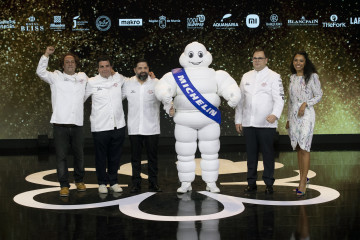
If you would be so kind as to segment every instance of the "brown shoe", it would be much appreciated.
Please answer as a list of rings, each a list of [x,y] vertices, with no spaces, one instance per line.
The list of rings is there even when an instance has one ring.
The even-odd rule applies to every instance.
[[[69,196],[69,188],[67,187],[61,187],[60,194],[61,197],[65,197]]]
[[[86,191],[86,187],[84,183],[82,182],[78,182],[80,183],[75,183],[77,190],[78,191],[83,192],[81,191]]]

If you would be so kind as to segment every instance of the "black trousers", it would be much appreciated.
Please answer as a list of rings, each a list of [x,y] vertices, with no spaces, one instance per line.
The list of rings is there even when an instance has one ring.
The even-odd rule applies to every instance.
[[[96,132],[92,132],[94,141],[95,151],[95,160],[96,172],[99,185],[105,185],[110,184],[110,186],[118,183],[117,176],[121,158],[123,145],[125,138],[125,127],[121,128],[107,131]]]
[[[272,186],[275,180],[273,176],[274,174],[274,137],[276,132],[276,128],[263,128],[247,127],[243,127],[244,137],[245,135],[247,158],[247,165],[248,169],[247,176],[248,185],[256,185],[257,176],[258,156],[260,150],[263,158],[264,170],[262,178],[266,185]]]
[[[158,160],[157,156],[158,154],[158,148],[159,134],[154,135],[128,135],[131,143],[131,153],[132,175],[132,181],[133,185],[140,184],[141,182],[141,158],[142,148],[145,143],[145,145],[148,161],[148,176],[149,184],[157,184],[157,180],[158,168],[157,164]]]
[[[83,141],[84,143],[83,130],[82,126],[59,125],[55,124],[53,126],[53,133],[55,149],[56,153],[57,171],[58,180],[61,187],[70,187],[68,178],[69,178],[68,168],[67,163],[67,156],[71,148],[74,158],[74,178],[75,182],[83,182],[83,178],[85,173],[84,168]]]

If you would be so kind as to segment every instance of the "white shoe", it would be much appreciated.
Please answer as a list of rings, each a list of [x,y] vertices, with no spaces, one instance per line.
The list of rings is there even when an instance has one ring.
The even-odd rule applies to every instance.
[[[217,187],[215,182],[211,182],[213,183],[207,183],[206,190],[211,192],[214,193],[219,193],[220,191],[221,190]]]
[[[98,193],[107,194],[108,193],[108,189],[107,189],[106,185],[102,184],[100,185],[99,186],[98,191],[100,192]]]
[[[182,182],[181,187],[177,189],[177,192],[180,193],[185,193],[192,190],[191,183],[192,182]]]
[[[123,189],[117,184],[115,184],[111,186],[110,189],[112,191],[116,193],[124,192],[123,191]]]

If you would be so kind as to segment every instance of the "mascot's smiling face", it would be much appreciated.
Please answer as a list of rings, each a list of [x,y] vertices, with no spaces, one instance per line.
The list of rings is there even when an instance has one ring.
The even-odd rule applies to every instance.
[[[180,65],[185,68],[207,67],[211,64],[212,60],[212,55],[208,52],[203,44],[197,42],[193,42],[189,44],[188,44],[185,49],[183,53],[181,55],[179,59]]]

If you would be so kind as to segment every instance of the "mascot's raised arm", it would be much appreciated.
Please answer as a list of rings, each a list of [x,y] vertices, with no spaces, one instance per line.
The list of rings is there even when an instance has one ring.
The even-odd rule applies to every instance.
[[[155,93],[158,99],[162,101],[168,113],[172,103],[175,110],[174,121],[176,123],[175,127],[176,149],[178,161],[177,165],[178,173],[181,185],[176,192],[183,193],[192,190],[191,183],[195,178],[195,154],[197,147],[197,140],[199,140],[199,150],[201,153],[201,159],[202,178],[206,183],[206,190],[213,192],[221,192],[216,185],[219,167],[218,152],[220,148],[220,131],[221,115],[218,108],[221,102],[220,95],[227,101],[228,105],[233,108],[237,105],[241,97],[238,85],[234,79],[225,71],[216,71],[208,66],[212,63],[212,55],[208,52],[203,44],[197,42],[193,42],[186,46],[185,50],[181,55],[179,61],[183,68],[175,69],[164,75],[156,86]]]

